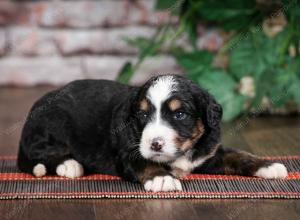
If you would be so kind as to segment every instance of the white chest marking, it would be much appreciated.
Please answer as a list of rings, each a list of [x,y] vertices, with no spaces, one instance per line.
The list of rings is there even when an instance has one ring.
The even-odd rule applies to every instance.
[[[194,161],[190,161],[186,156],[182,156],[180,157],[174,161],[171,165],[172,168],[178,168],[184,171],[188,172],[192,172],[195,168],[200,166],[208,159],[210,159],[207,156],[199,158],[198,159]]]
[[[178,168],[184,171],[189,173],[193,171],[196,168],[200,166],[206,162],[206,161],[214,156],[219,146],[219,144],[217,144],[213,150],[207,155],[202,157],[200,157],[193,161],[190,160],[188,156],[184,155],[175,160],[170,166],[174,169]]]

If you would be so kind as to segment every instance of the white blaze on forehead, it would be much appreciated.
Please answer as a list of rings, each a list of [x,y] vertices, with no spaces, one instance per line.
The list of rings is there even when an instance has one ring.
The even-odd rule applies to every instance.
[[[156,108],[157,111],[161,110],[160,109],[161,104],[169,98],[172,92],[173,91],[174,91],[176,86],[176,82],[173,76],[160,76],[149,89],[147,93],[147,97]]]
[[[162,76],[152,83],[154,84],[149,87],[149,89],[147,93],[147,97],[154,106],[155,108],[155,112],[153,116],[151,121],[146,125],[143,131],[141,139],[140,150],[141,154],[146,158],[150,158],[154,154],[150,149],[153,139],[159,137],[163,139],[165,143],[164,147],[162,148],[162,152],[163,156],[155,160],[160,161],[166,161],[171,159],[169,158],[173,158],[177,150],[175,145],[174,140],[176,136],[176,131],[169,126],[167,122],[163,121],[161,117],[161,107],[164,102],[170,97],[172,93],[176,88],[176,82],[173,76]]]

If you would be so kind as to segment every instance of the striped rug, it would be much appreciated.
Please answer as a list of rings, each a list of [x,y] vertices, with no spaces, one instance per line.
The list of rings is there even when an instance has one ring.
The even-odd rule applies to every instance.
[[[154,193],[144,191],[142,185],[123,181],[119,177],[106,175],[96,174],[74,179],[70,179],[56,176],[48,176],[41,178],[36,178],[28,174],[22,173],[16,168],[16,157],[0,157],[0,199],[16,199],[39,198],[63,199],[74,198],[280,198],[291,199],[300,198],[300,156],[288,156],[284,157],[265,157],[264,159],[283,163],[288,167],[289,175],[285,180],[265,180],[260,178],[236,176],[215,175],[195,174],[181,179],[183,186],[183,192],[164,192]]]

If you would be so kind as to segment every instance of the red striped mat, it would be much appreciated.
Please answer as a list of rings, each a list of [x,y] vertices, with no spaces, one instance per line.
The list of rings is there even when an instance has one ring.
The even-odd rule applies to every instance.
[[[0,157],[0,199],[15,199],[38,198],[133,198],[284,198],[289,199],[300,198],[300,156],[272,157],[264,157],[264,159],[283,163],[287,166],[289,172],[289,176],[282,180],[267,180],[259,178],[238,176],[218,175],[195,174],[182,178],[183,192],[160,192],[156,193],[144,191],[142,185],[123,181],[120,177],[100,174],[95,174],[73,179],[55,176],[47,176],[40,178],[36,178],[29,174],[21,173],[16,166],[16,158],[12,156],[6,157]]]

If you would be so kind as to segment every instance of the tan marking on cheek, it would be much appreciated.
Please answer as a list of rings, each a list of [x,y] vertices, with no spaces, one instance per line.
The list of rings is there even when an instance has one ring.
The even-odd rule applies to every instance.
[[[183,142],[181,146],[181,150],[183,151],[187,151],[187,150],[192,148],[193,144],[193,141],[190,139],[185,139],[187,140]]]
[[[192,139],[194,140],[198,140],[204,133],[204,126],[201,119],[198,119],[197,121],[197,125],[195,129],[194,130],[193,134],[192,135]]]
[[[192,134],[191,138],[187,138],[187,139],[181,137],[177,137],[175,141],[178,145],[179,147],[182,151],[186,151],[192,148],[194,145],[200,138],[204,133],[204,126],[201,119],[198,119],[197,124]]]
[[[147,100],[145,99],[143,99],[140,103],[140,108],[141,110],[148,111],[149,109],[149,104]]]
[[[174,111],[180,108],[182,105],[181,101],[176,99],[171,100],[168,104],[168,105],[171,111]]]

